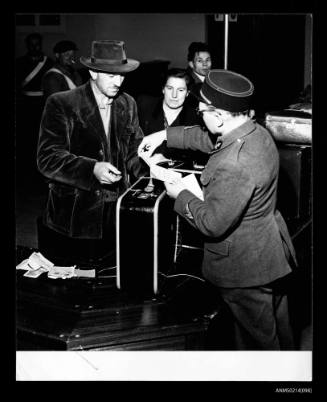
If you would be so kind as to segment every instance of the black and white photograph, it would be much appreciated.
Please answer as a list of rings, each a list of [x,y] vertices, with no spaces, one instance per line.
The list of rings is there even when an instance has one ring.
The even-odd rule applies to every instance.
[[[15,308],[16,381],[152,381],[277,382],[273,393],[312,393],[313,367],[313,238],[312,75],[314,15],[309,13],[225,12],[218,7],[214,12],[28,13],[15,13],[14,109],[15,153],[15,254],[16,261]]]

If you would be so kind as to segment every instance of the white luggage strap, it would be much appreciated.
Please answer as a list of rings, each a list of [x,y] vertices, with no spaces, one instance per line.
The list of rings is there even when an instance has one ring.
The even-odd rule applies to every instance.
[[[58,69],[54,68],[49,69],[46,73],[46,74],[50,72],[55,72],[60,74],[63,75],[69,87],[69,89],[73,89],[77,87],[76,86],[72,80],[66,75]]]
[[[46,57],[45,55],[43,61],[38,63],[36,66],[28,75],[22,82],[22,87],[26,86],[28,82],[30,82],[41,69],[44,65],[47,59],[47,55]]]

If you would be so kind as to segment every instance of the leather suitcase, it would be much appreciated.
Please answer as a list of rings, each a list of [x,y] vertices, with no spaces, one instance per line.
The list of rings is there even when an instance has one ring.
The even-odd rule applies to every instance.
[[[286,110],[266,113],[265,118],[265,125],[276,141],[287,143],[312,144],[312,123],[311,114],[303,111],[288,109]]]
[[[116,208],[116,250],[117,272],[116,284],[119,289],[142,294],[154,294],[158,293],[160,282],[173,268],[175,230],[174,228],[176,215],[173,209],[173,200],[167,196],[163,182],[152,178],[153,190],[149,192],[144,191],[149,183],[150,177],[142,177],[135,182],[126,192],[119,197]]]
[[[305,220],[311,216],[312,193],[311,164],[311,146],[307,145],[277,143],[279,153],[280,165],[277,198],[277,207],[280,211],[286,220]]]

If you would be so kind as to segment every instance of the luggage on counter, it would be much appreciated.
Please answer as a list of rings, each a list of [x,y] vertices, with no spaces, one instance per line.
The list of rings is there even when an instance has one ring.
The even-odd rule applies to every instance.
[[[202,277],[201,266],[203,255],[203,237],[199,231],[193,227],[184,219],[178,216],[174,210],[174,200],[167,196],[164,183],[156,179],[152,179],[154,186],[151,192],[145,191],[150,181],[150,177],[143,177],[133,184],[117,201],[116,218],[116,229],[117,287],[123,290],[128,290],[146,294],[157,294],[160,290],[160,286],[169,278],[174,275],[191,275]],[[193,168],[193,162],[177,161],[171,161],[158,164],[162,167],[178,171],[184,175],[194,173],[199,180],[203,167]]]
[[[116,247],[117,275],[116,284],[119,289],[146,294],[157,294],[159,287],[160,273],[163,279],[171,270],[173,266],[174,246],[174,227],[176,215],[173,209],[173,200],[167,196],[163,182],[152,178],[153,188],[148,188],[150,177],[143,177],[138,180],[120,196],[117,202],[116,217]]]
[[[311,114],[307,112],[293,109],[286,109],[280,111],[265,113],[265,125],[276,141],[290,143],[311,144],[312,140],[312,121]]]
[[[292,220],[306,220],[311,216],[312,198],[311,145],[289,144],[278,142],[277,146],[279,154],[280,165],[279,174],[277,196],[277,207],[287,221]]]

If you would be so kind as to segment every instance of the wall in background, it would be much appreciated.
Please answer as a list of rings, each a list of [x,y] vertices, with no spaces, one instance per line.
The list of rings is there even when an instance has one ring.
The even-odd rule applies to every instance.
[[[78,57],[82,55],[88,56],[90,52],[92,39],[116,39],[125,41],[127,56],[143,62],[158,59],[171,61],[169,67],[187,67],[187,48],[192,41],[205,41],[205,14],[170,14],[166,13],[146,14],[112,13],[114,14],[68,14],[62,15],[62,24],[57,30],[53,28],[49,29],[45,27],[27,28],[18,27],[16,34],[16,57],[25,53],[24,37],[29,33],[35,31],[41,32],[44,38],[44,50],[47,55],[53,56],[52,48],[57,41],[67,39],[75,41],[79,48]]]
[[[312,14],[308,14],[307,16],[306,14],[306,18],[305,45],[305,56],[304,75],[304,87],[312,83]]]
[[[223,22],[219,32],[208,37],[210,30],[210,19],[214,16],[198,13],[151,13],[147,14],[139,13],[123,13],[79,14],[59,14],[61,22],[59,27],[36,26],[35,28],[18,27],[16,31],[16,57],[25,53],[24,37],[29,33],[35,31],[42,32],[44,39],[44,50],[46,54],[53,57],[52,47],[60,40],[67,39],[75,41],[79,48],[77,59],[82,55],[88,56],[90,52],[92,39],[120,39],[125,41],[126,45],[127,56],[143,62],[155,60],[166,60],[170,61],[169,67],[187,67],[187,48],[192,41],[204,41],[208,39],[212,43],[214,67],[223,69],[224,39]],[[245,72],[250,74],[254,72],[248,52],[255,51],[254,62],[255,66],[261,58],[266,57],[275,60],[282,53],[280,44],[287,48],[286,53],[294,51],[294,42],[290,41],[289,36],[302,48],[305,54],[304,59],[295,70],[302,69],[301,88],[311,82],[312,40],[312,16],[308,14],[305,18],[305,33],[291,31],[292,23],[288,25],[287,33],[280,42],[271,40],[275,50],[271,50],[269,44],[264,42],[265,38],[260,39],[255,35],[255,42],[264,41],[260,46],[254,46],[253,41],[248,39],[259,25],[261,20],[275,20],[275,16],[263,15],[253,16],[253,24],[240,34],[236,32],[234,40],[232,35],[244,18],[252,18],[240,14],[237,22],[230,23],[230,39],[229,60],[244,64]],[[274,27],[273,32],[278,33]],[[218,26],[219,22],[214,24]]]

